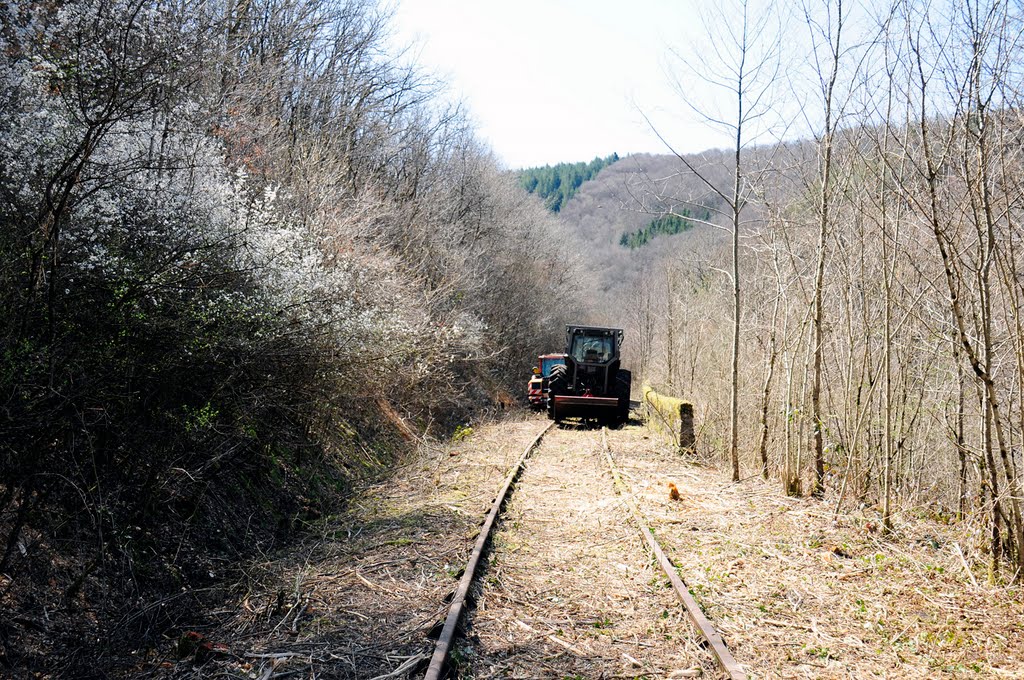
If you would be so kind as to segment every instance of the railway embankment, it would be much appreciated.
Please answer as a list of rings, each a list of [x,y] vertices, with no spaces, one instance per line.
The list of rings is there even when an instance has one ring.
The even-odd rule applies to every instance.
[[[945,677],[1020,677],[1024,672],[1024,600],[1018,588],[988,586],[961,554],[970,532],[919,510],[900,514],[893,535],[882,535],[873,507],[835,513],[830,500],[791,498],[759,476],[731,484],[720,470],[699,464],[637,420],[606,434],[622,483],[617,485],[604,454],[601,430],[567,426],[551,430],[532,453],[505,503],[469,595],[449,661],[455,677],[668,678],[725,677],[652,556],[637,524],[646,524],[747,678]],[[549,423],[541,417],[517,416],[461,432],[457,442],[423,446],[418,456],[386,478],[357,491],[342,514],[324,518],[315,537],[298,550],[245,566],[233,597],[216,612],[204,612],[202,629],[188,630],[140,660],[139,673],[163,677],[304,677],[383,678],[423,677],[454,593],[495,495],[530,441]]]

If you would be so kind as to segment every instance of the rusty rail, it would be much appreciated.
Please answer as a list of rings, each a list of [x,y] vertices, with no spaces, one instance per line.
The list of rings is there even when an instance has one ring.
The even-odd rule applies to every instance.
[[[678,598],[684,606],[692,622],[707,642],[720,665],[732,680],[746,680],[746,675],[728,649],[720,635],[707,618],[655,538],[639,508],[633,499],[630,488],[622,478],[615,466],[607,439],[607,428],[602,428],[602,440],[605,456],[613,475],[617,487],[626,499],[635,520],[643,534],[648,546],[671,583]]]
[[[551,423],[540,432],[526,448],[515,465],[506,478],[482,526],[462,577],[452,599],[449,611],[423,680],[438,680],[443,677],[449,651],[456,634],[458,624],[475,572],[500,511],[512,486],[522,470],[526,460],[542,438],[555,424]]]

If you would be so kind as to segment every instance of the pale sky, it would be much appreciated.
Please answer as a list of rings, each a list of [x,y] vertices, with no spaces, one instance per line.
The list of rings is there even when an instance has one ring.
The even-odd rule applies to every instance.
[[[669,46],[679,46],[702,28],[693,4],[700,0],[398,0],[395,17],[396,41],[412,45],[412,58],[424,68],[448,82],[452,96],[466,104],[480,134],[509,169],[588,160],[613,153],[668,152],[643,119],[640,110],[647,114],[678,151],[689,152],[729,145],[729,140],[697,121],[670,86],[666,71]]]

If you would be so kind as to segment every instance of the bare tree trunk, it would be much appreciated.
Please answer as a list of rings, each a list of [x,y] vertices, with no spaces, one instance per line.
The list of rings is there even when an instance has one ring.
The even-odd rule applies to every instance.
[[[819,143],[820,163],[820,184],[818,214],[818,237],[813,295],[813,375],[810,398],[813,433],[813,451],[815,476],[812,494],[821,497],[824,493],[824,437],[825,419],[821,399],[824,343],[823,325],[824,321],[824,274],[829,232],[831,227],[830,217],[833,183],[833,158],[835,138],[834,97],[842,49],[842,36],[845,20],[842,0],[837,0],[836,7],[837,14],[834,24],[835,34],[831,35],[832,24],[825,38],[830,60],[828,73],[819,73],[823,83],[822,100],[824,118],[822,136]]]
[[[770,92],[775,88],[780,69],[779,52],[780,31],[771,26],[775,11],[753,11],[748,0],[737,0],[733,15],[718,7],[712,11],[713,18],[705,17],[705,24],[711,38],[724,45],[717,53],[723,63],[709,66],[704,55],[700,55],[690,63],[682,59],[688,71],[695,72],[711,86],[721,88],[736,104],[735,117],[724,120],[718,113],[702,112],[691,103],[689,107],[711,125],[726,129],[736,144],[732,150],[733,171],[731,189],[720,186],[658,135],[683,166],[703,183],[725,206],[718,213],[728,219],[731,238],[732,330],[730,371],[729,458],[733,482],[739,480],[739,366],[742,308],[742,284],[740,270],[740,242],[741,218],[750,195],[751,186],[744,163],[746,145],[757,135],[750,132],[749,127],[766,126],[765,119],[773,114]],[[692,93],[677,80],[675,89],[686,98]],[[722,73],[729,73],[723,81]]]
[[[769,428],[768,416],[772,381],[774,376],[777,353],[777,333],[776,326],[779,313],[780,301],[777,296],[773,306],[769,344],[765,359],[764,379],[761,398],[760,431],[758,448],[763,478],[768,480],[769,474],[768,450]]]
[[[892,491],[891,487],[892,473],[893,440],[892,405],[893,395],[892,372],[892,309],[893,305],[891,271],[889,264],[888,241],[886,231],[886,202],[883,196],[882,233],[882,252],[883,266],[887,269],[883,274],[884,300],[883,340],[884,398],[883,404],[884,420],[882,488],[883,492],[882,515],[883,531],[890,532],[892,528],[891,511]]]
[[[955,436],[955,443],[959,464],[957,500],[957,520],[962,521],[965,515],[966,507],[967,481],[967,453],[965,435],[965,377],[958,344],[954,338],[953,343],[953,357],[956,364],[957,378],[957,402]]]
[[[733,196],[732,243],[733,322],[731,365],[730,439],[730,458],[732,466],[732,480],[735,482],[740,480],[738,441],[739,436],[738,429],[739,354],[740,336],[741,295],[739,265],[739,232],[740,224],[742,176],[741,171],[742,127],[738,126],[736,131],[735,168]],[[740,113],[739,117],[742,121],[743,95],[743,75],[741,71],[738,81],[738,100]]]
[[[666,341],[667,383],[669,394],[674,394],[675,381],[674,378],[675,339],[674,335],[675,325],[675,319],[674,314],[675,304],[673,292],[674,272],[670,269],[667,273],[667,311],[666,324],[667,328]]]
[[[776,293],[773,303],[768,346],[765,357],[764,378],[761,397],[760,430],[758,449],[760,458],[763,478],[768,479],[769,475],[768,452],[769,426],[768,418],[770,401],[771,387],[774,376],[778,350],[778,323],[783,292],[782,287],[782,276],[779,263],[778,248],[774,236],[774,229],[772,229],[772,250],[773,266],[776,282]]]

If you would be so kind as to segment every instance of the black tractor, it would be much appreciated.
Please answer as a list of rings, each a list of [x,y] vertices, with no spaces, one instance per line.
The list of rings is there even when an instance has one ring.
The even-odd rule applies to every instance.
[[[620,349],[624,331],[614,328],[566,325],[565,364],[553,367],[549,378],[547,407],[549,418],[559,422],[567,418],[595,420],[603,424],[620,424],[628,421],[631,386],[631,372],[620,367]]]

